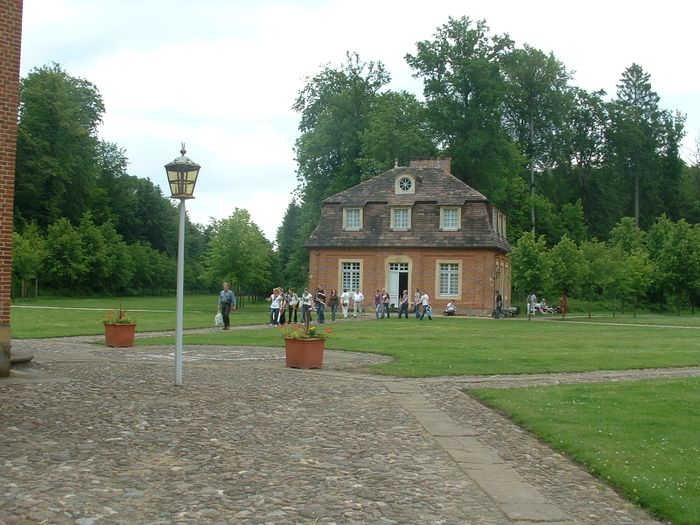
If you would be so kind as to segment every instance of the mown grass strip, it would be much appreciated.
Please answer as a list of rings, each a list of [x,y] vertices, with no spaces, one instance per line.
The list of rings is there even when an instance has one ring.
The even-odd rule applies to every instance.
[[[620,489],[626,498],[645,507],[653,513],[678,525],[694,525],[700,523],[700,413],[700,377],[674,380],[654,380],[618,383],[565,385],[552,387],[509,389],[478,389],[470,392],[486,403],[507,413],[516,423],[529,429],[556,448],[588,467],[591,472]]]
[[[700,330],[624,325],[595,325],[560,322],[497,321],[492,319],[448,318],[435,317],[433,321],[406,319],[355,321],[332,324],[333,333],[326,348],[376,353],[395,357],[393,362],[373,367],[371,371],[379,374],[414,377],[572,372],[690,366],[700,366]],[[282,347],[281,331],[270,326],[256,329],[186,335],[185,344]],[[148,339],[139,344],[173,344],[174,337]]]

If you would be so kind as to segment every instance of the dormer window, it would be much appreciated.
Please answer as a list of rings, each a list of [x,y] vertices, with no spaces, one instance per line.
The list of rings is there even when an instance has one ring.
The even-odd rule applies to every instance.
[[[362,208],[343,208],[343,229],[347,231],[358,231],[362,229]]]
[[[440,208],[440,229],[444,231],[456,231],[460,229],[461,219],[461,208],[457,207],[446,207],[444,206]]]
[[[406,207],[395,207],[391,209],[391,224],[390,226],[392,230],[409,230],[411,226],[410,208]]]
[[[402,175],[396,178],[395,185],[395,194],[415,194],[415,182],[414,178],[408,175]]]

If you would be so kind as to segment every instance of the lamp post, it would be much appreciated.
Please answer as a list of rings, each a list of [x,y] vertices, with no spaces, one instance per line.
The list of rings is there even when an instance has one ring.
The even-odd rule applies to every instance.
[[[182,385],[183,334],[184,286],[184,240],[186,211],[185,206],[185,200],[193,198],[193,194],[200,166],[185,155],[186,151],[184,142],[182,143],[181,156],[165,165],[166,172],[171,193],[171,198],[180,200],[179,211],[177,278],[176,323],[175,385]]]

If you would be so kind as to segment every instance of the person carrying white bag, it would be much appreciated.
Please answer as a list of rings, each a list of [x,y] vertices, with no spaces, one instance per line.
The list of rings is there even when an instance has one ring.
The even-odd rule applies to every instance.
[[[220,314],[221,318],[221,322],[223,323],[223,330],[229,330],[230,322],[230,317],[229,317],[231,310],[235,305],[235,301],[236,301],[234,293],[230,290],[230,286],[229,282],[223,282],[223,289],[219,295],[219,312],[215,318],[215,322],[217,326],[221,326],[218,319]]]

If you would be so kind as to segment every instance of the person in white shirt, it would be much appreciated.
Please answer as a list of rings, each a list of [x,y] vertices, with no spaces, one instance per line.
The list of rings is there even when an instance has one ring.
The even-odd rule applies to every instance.
[[[357,288],[353,297],[353,317],[362,316],[363,310],[363,306],[364,296],[360,290]]]
[[[351,295],[350,293],[346,288],[342,294],[341,293],[340,300],[344,319],[347,319],[348,316],[349,306]]]
[[[419,319],[422,320],[427,313],[429,320],[432,320],[432,312],[431,308],[429,304],[429,298],[428,294],[424,292],[421,296],[421,306],[422,312]]]
[[[278,313],[279,315],[280,302],[281,290],[275,287],[272,293],[269,298],[270,303],[270,316],[272,325],[277,325],[279,321]]]
[[[313,295],[309,292],[308,288],[305,288],[302,294],[301,299],[301,311],[302,309],[301,322],[306,323],[308,317],[308,321],[311,322],[311,311],[313,299]]]

